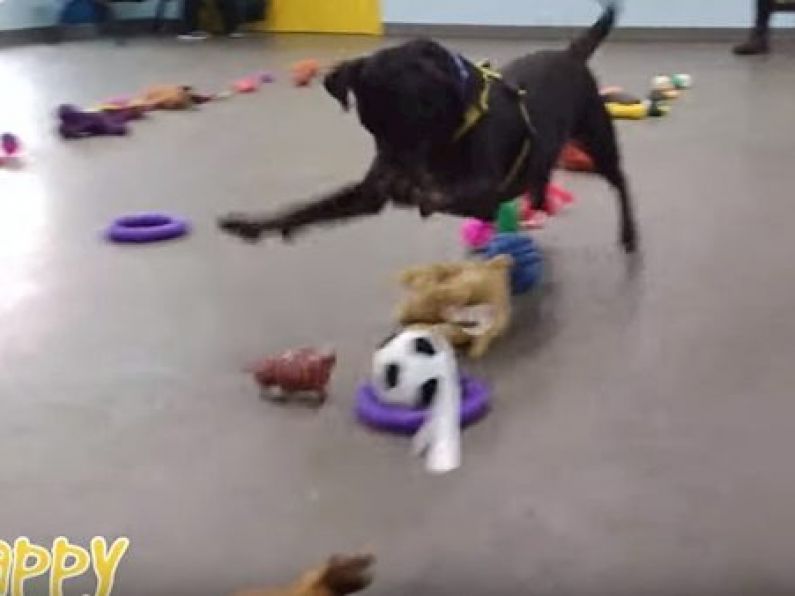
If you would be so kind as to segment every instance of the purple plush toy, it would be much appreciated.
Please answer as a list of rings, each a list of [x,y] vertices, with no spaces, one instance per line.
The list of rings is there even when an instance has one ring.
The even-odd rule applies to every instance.
[[[0,166],[6,165],[6,163],[10,163],[18,157],[21,150],[21,144],[17,136],[11,133],[3,133],[0,137]]]
[[[13,157],[19,153],[21,145],[17,136],[11,133],[4,133],[0,138],[0,144],[4,153],[7,158]]]
[[[58,117],[60,121],[59,132],[64,139],[71,139],[97,136],[124,135],[128,133],[127,122],[143,117],[144,109],[137,107],[130,107],[94,112],[86,112],[72,105],[65,104],[58,107]]]

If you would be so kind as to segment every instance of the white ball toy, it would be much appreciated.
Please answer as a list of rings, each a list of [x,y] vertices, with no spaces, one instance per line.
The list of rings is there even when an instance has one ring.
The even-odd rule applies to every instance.
[[[455,358],[451,348],[445,339],[429,330],[423,329],[408,329],[390,338],[375,352],[373,360],[373,382],[381,400],[388,404],[417,408],[430,406],[445,380],[443,376],[447,374],[448,363]]]
[[[461,465],[461,436],[460,423],[461,401],[461,383],[454,351],[447,339],[429,329],[415,328],[406,330],[386,341],[374,355],[373,366],[373,382],[381,400],[388,404],[428,409],[428,415],[423,425],[415,435],[413,440],[415,453],[425,455],[426,468],[429,472],[437,474],[446,473],[456,469]]]

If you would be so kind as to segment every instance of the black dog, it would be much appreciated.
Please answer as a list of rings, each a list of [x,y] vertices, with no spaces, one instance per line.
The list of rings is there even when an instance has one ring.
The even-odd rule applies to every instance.
[[[430,40],[418,40],[340,64],[325,79],[325,89],[347,109],[352,92],[361,123],[375,138],[376,156],[364,180],[318,200],[271,216],[230,215],[220,220],[221,229],[253,241],[268,233],[280,233],[285,237],[310,224],[335,221],[377,213],[389,202],[405,207],[417,207],[424,218],[436,211],[491,220],[501,203],[529,189],[538,208],[542,206],[550,176],[564,143],[573,138],[580,142],[593,158],[596,169],[618,192],[620,212],[620,241],[628,253],[636,249],[636,229],[631,201],[620,162],[615,130],[598,91],[596,81],[585,63],[612,29],[617,11],[611,3],[599,20],[566,50],[540,52],[517,59],[499,73],[477,66]]]

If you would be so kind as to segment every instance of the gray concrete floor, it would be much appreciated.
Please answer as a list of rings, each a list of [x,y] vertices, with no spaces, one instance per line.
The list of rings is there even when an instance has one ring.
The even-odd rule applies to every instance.
[[[318,87],[297,91],[282,80],[259,93],[206,106],[196,113],[159,114],[135,126],[132,137],[63,143],[52,134],[51,109],[63,100],[84,104],[160,82],[188,82],[209,91],[258,68],[282,71],[294,59],[310,56],[330,60],[371,50],[378,41],[345,37],[283,37],[184,46],[168,40],[136,40],[123,48],[101,41],[0,51],[0,127],[21,134],[30,153],[23,171],[0,171],[0,470],[0,537],[48,542],[60,533],[84,544],[94,535],[131,537],[115,594],[219,594],[251,583],[283,582],[327,554],[370,546],[379,557],[374,595],[779,595],[795,593],[795,480],[787,462],[795,446],[795,317],[793,159],[795,148],[795,53],[790,47],[766,60],[741,61],[717,45],[609,45],[594,63],[603,81],[641,90],[656,72],[690,71],[697,84],[664,120],[619,125],[643,234],[646,264],[633,278],[617,246],[614,198],[602,181],[576,176],[560,177],[579,196],[578,206],[538,235],[549,259],[548,279],[536,296],[520,300],[512,331],[484,361],[469,368],[494,384],[493,415],[466,433],[464,469],[444,478],[428,477],[405,441],[367,432],[351,419],[354,385],[368,373],[372,347],[387,333],[396,297],[394,274],[405,265],[460,257],[455,221],[441,217],[421,226],[416,215],[400,213],[304,236],[294,245],[245,246],[216,232],[213,218],[229,209],[268,209],[358,177],[372,154],[368,138]],[[242,367],[264,354],[306,343],[334,343],[340,356],[331,402],[319,413],[262,403]],[[101,241],[101,228],[116,215],[148,208],[183,214],[195,222],[194,234],[179,243],[121,249]],[[453,41],[471,56],[503,60],[526,49],[524,43]],[[87,579],[67,589],[78,594],[92,589]]]

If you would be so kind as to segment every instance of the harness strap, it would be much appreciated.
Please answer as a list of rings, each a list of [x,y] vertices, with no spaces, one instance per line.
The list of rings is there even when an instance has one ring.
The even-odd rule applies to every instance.
[[[454,135],[453,142],[458,141],[476,126],[489,109],[489,98],[492,86],[495,81],[500,82],[516,96],[518,109],[527,130],[527,134],[523,142],[522,147],[505,178],[498,189],[502,191],[510,187],[519,174],[530,153],[532,143],[531,142],[535,132],[527,107],[523,101],[527,91],[523,89],[518,89],[505,82],[500,73],[489,68],[483,64],[476,64],[475,67],[478,71],[483,82],[483,87],[477,101],[466,110],[462,124]]]
[[[531,148],[531,139],[534,135],[535,130],[532,124],[527,107],[522,100],[526,93],[526,91],[520,88],[517,92],[519,110],[527,130],[527,135],[524,140],[520,151],[511,168],[500,186],[500,190],[503,191],[510,187],[519,174],[529,155]]]
[[[483,81],[483,87],[477,101],[470,106],[464,114],[464,121],[454,135],[453,140],[458,141],[470,131],[471,131],[483,116],[488,112],[489,106],[489,97],[493,80],[501,80],[501,74],[491,70],[477,63],[475,66],[479,72]]]

